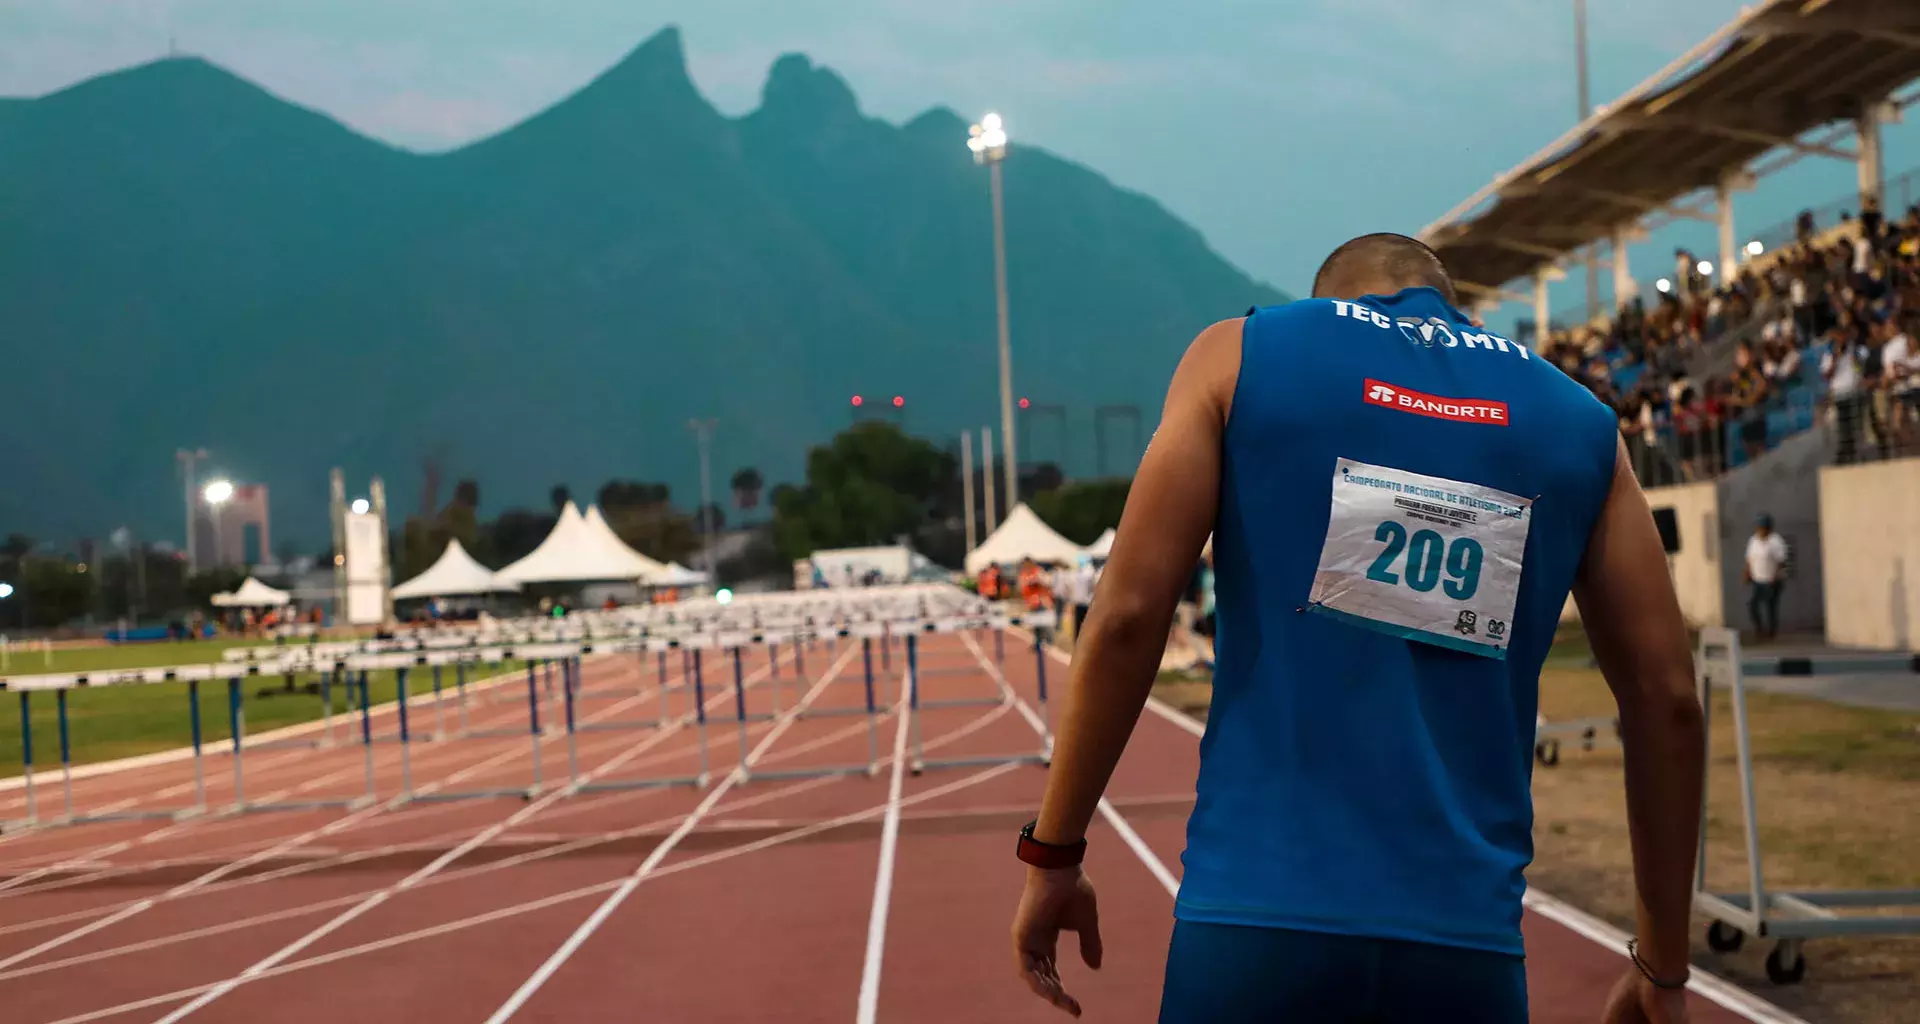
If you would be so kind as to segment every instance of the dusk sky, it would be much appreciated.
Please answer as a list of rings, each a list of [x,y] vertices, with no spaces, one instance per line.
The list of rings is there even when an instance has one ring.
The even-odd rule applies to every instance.
[[[844,75],[869,114],[899,123],[936,104],[969,116],[997,108],[1017,142],[1037,143],[1156,198],[1200,229],[1227,258],[1284,290],[1301,295],[1323,253],[1348,236],[1370,230],[1416,231],[1572,126],[1575,109],[1572,0],[1192,0],[1180,5],[1121,0],[554,0],[85,0],[0,0],[0,95],[37,96],[99,73],[165,55],[170,41],[373,137],[420,151],[450,148],[508,127],[571,92],[666,24],[681,26],[695,82],[722,111],[736,115],[754,108],[769,64],[782,52],[800,51]],[[1738,14],[1740,0],[1589,0],[1595,102],[1618,96]],[[1851,165],[1811,158],[1739,199],[1742,235],[1853,191]],[[1701,223],[1662,234],[1634,252],[1637,276],[1650,281],[1677,243],[1712,251],[1712,228]],[[1888,129],[1886,168],[1890,180],[1920,163],[1920,135],[1910,123]],[[1554,292],[1556,310],[1577,304],[1577,275]]]

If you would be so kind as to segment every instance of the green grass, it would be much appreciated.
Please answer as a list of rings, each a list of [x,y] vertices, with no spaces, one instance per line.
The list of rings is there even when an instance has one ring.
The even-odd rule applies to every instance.
[[[222,637],[208,640],[107,645],[88,647],[54,648],[50,660],[39,650],[23,650],[17,645],[9,652],[6,669],[0,672],[0,676],[60,673],[216,662],[222,660],[222,652],[232,647],[255,646],[271,642],[255,638]]]
[[[182,682],[70,690],[68,710],[72,762],[77,765],[116,759],[184,746],[191,742],[189,684]],[[241,679],[248,735],[321,718],[324,709],[319,696],[304,689],[316,680],[311,674],[300,677],[295,693],[285,693],[281,677],[264,676]],[[59,765],[56,694],[36,691],[30,701],[36,768]],[[203,743],[209,744],[230,739],[227,690],[225,681],[204,681],[199,684]],[[0,709],[0,777],[19,775],[22,769],[18,694],[8,694]],[[389,671],[369,673],[369,699],[374,705],[395,699],[395,674]],[[409,690],[416,698],[431,691],[431,672],[418,669],[409,675]],[[357,708],[342,686],[331,688],[336,714]],[[472,670],[472,678],[482,678],[524,667],[511,663]],[[217,660],[220,647],[211,647],[199,661]],[[451,691],[454,677],[450,670],[443,673],[443,689]],[[90,667],[133,667],[136,663]]]

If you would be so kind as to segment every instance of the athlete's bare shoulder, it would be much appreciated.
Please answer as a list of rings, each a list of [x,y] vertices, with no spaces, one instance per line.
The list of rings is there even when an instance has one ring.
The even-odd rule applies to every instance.
[[[1219,321],[1202,330],[1190,344],[1175,374],[1169,394],[1169,404],[1176,402],[1217,413],[1223,421],[1230,407],[1241,362],[1242,338],[1246,317],[1237,317]]]

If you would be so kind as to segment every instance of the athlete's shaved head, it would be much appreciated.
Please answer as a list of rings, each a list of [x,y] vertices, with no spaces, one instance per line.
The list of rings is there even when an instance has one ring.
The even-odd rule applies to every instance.
[[[1407,287],[1434,287],[1450,305],[1456,301],[1453,284],[1438,256],[1425,244],[1415,238],[1393,233],[1374,233],[1357,237],[1339,246],[1326,259],[1315,276],[1312,293],[1314,297],[1353,299],[1369,294],[1391,294]]]

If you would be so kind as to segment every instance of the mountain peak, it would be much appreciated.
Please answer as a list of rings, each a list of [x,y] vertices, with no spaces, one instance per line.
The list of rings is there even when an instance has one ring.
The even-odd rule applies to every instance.
[[[772,67],[762,95],[761,112],[771,117],[811,124],[844,122],[859,119],[860,113],[857,98],[845,81],[828,67],[814,65],[806,55],[791,53],[779,57]]]
[[[618,101],[636,97],[685,99],[699,95],[689,75],[681,33],[677,27],[669,25],[641,43],[575,95],[609,94]]]

